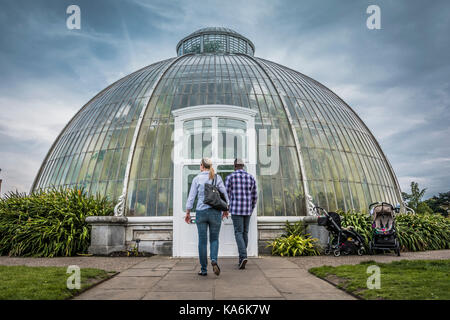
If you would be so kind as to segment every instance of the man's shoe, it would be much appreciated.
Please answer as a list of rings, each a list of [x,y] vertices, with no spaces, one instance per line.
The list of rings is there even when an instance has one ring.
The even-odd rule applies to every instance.
[[[207,272],[204,272],[200,271],[199,270],[198,275],[203,276],[207,276]]]
[[[245,259],[242,259],[239,265],[239,269],[245,269],[245,266],[247,262],[247,258],[243,258]]]
[[[211,265],[212,263],[214,273],[218,276],[220,273],[220,269],[216,261],[212,260],[214,261],[211,261]]]

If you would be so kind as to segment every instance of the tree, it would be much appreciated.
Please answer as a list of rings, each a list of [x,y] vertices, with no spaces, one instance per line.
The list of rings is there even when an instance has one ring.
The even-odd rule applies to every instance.
[[[448,216],[448,211],[450,207],[449,205],[450,201],[450,191],[449,191],[445,193],[439,193],[438,196],[433,196],[433,197],[429,199],[424,201],[431,209],[434,213],[439,213],[445,216]]]
[[[426,191],[426,188],[420,190],[418,183],[413,181],[412,183],[411,181],[411,194],[408,194],[404,192],[402,192],[402,196],[404,200],[410,208],[414,209],[418,213],[418,209],[427,209],[422,206],[419,208],[418,207]]]

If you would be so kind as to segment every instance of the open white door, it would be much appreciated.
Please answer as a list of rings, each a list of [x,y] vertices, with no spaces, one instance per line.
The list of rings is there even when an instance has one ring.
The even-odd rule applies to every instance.
[[[236,157],[244,159],[246,169],[251,175],[256,176],[256,137],[254,123],[255,111],[245,108],[227,105],[201,105],[173,111],[174,119],[174,149],[173,160],[174,164],[173,243],[173,257],[198,257],[198,241],[197,228],[195,224],[188,224],[184,221],[186,200],[193,179],[200,171],[199,167],[201,159],[205,157],[211,158],[216,172],[222,176],[223,181],[227,174],[233,172],[233,162]],[[235,240],[232,220],[230,217],[222,221],[219,239],[219,257],[239,256]],[[258,256],[257,235],[257,212],[256,208],[251,217],[249,233],[248,256]],[[190,216],[195,220],[195,204]]]

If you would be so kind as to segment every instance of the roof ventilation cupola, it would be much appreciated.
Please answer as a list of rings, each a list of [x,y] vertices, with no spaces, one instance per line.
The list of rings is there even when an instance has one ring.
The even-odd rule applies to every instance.
[[[221,27],[209,27],[207,28],[200,29],[180,40],[176,48],[178,57],[179,56],[190,53],[195,53],[199,54],[204,53],[236,53],[247,54],[253,56],[255,51],[255,46],[250,40],[233,30]]]

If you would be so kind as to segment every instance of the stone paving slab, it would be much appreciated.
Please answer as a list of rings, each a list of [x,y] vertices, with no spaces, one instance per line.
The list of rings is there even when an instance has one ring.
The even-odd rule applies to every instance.
[[[288,300],[355,300],[355,298],[354,297],[343,292],[341,293],[344,293],[340,295],[317,292],[307,292],[303,293],[284,294],[285,299]]]
[[[194,273],[171,273],[162,278],[155,287],[153,287],[151,291],[163,291],[178,292],[176,291],[184,292],[188,291],[199,292],[209,292],[213,290],[214,284],[214,277],[206,277],[198,276],[196,272]]]
[[[193,291],[183,292],[180,291],[176,292],[165,292],[151,291],[146,294],[141,300],[211,300],[213,296],[212,291],[208,292],[191,292]]]
[[[217,285],[215,289],[215,294],[214,298],[217,299],[243,298],[249,299],[264,298],[268,299],[277,298],[284,298],[279,291],[267,281],[261,281],[257,284],[251,283],[253,284],[236,285],[236,283],[232,283],[224,281],[218,280]]]
[[[111,279],[100,284],[97,287],[101,289],[140,289],[147,290],[159,281],[160,277],[120,277],[116,276]]]
[[[93,287],[95,288],[90,289],[82,294],[75,297],[74,300],[139,300],[143,298],[148,291],[145,289],[106,289],[98,287]]]
[[[161,270],[143,269],[130,268],[130,269],[124,271],[119,274],[118,277],[161,277],[165,275],[169,272],[169,269],[165,270]]]

